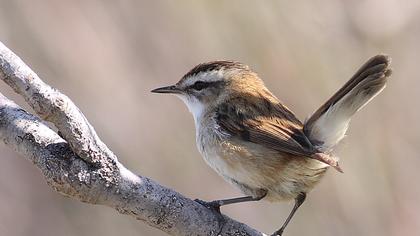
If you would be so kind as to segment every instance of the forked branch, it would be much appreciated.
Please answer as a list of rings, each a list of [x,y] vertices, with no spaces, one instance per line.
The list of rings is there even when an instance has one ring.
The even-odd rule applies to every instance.
[[[46,84],[16,55],[0,42],[0,78],[26,100],[40,118],[28,113],[12,101],[0,94],[0,140],[8,146],[14,149],[40,169],[48,184],[56,191],[67,196],[87,203],[104,205],[112,207],[121,213],[130,215],[172,235],[265,235],[246,225],[233,220],[226,216],[221,217],[216,213],[170,189],[160,185],[151,179],[133,174],[121,164],[113,153],[99,138],[93,128],[78,108],[68,97]],[[59,130],[60,136],[42,121],[50,121]]]

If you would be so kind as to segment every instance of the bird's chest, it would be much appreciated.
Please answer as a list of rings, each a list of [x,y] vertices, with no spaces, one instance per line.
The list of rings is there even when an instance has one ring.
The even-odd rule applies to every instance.
[[[199,124],[196,131],[196,141],[197,147],[200,153],[207,164],[211,167],[218,173],[224,177],[228,171],[229,173],[229,164],[226,157],[223,154],[222,144],[227,137],[227,134],[222,134],[224,133],[217,131],[219,130],[216,123],[211,121],[203,124]]]
[[[196,140],[198,149],[206,163],[220,175],[230,182],[241,182],[251,186],[256,185],[256,179],[252,177],[259,172],[253,170],[256,166],[255,158],[256,158],[255,153],[251,153],[249,149],[243,146],[235,144],[231,141],[230,135],[224,132],[214,123],[208,122],[206,126],[201,126],[196,135]]]

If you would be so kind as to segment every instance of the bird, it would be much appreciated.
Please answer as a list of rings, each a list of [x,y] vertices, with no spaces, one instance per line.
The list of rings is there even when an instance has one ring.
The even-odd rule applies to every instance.
[[[196,199],[201,204],[220,213],[220,206],[243,202],[265,200],[273,202],[294,200],[294,206],[284,223],[271,235],[281,235],[298,209],[306,199],[307,193],[317,185],[330,167],[343,172],[333,151],[336,146],[344,137],[352,117],[356,113],[384,89],[392,71],[390,67],[391,58],[381,54],[371,58],[329,99],[305,121],[301,122],[288,107],[269,91],[260,77],[248,66],[237,61],[221,60],[198,64],[182,77],[176,84],[155,89],[150,92],[176,95],[186,104],[194,119],[196,134],[196,142],[198,150],[207,164],[228,182],[240,189],[245,196],[241,197],[217,200],[208,202]]]

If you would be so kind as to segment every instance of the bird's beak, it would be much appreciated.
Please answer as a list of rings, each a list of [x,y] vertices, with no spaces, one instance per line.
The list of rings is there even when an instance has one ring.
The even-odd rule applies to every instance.
[[[183,91],[176,86],[177,85],[171,85],[173,86],[169,86],[158,88],[151,90],[152,93],[163,93],[178,94],[182,92]]]

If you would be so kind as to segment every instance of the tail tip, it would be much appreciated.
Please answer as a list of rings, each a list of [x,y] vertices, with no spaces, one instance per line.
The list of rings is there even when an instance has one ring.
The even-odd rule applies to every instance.
[[[334,169],[336,169],[338,172],[343,173],[344,173],[343,169],[342,169],[338,163],[338,161],[334,167],[333,165]]]
[[[344,173],[337,160],[329,155],[327,154],[321,153],[317,153],[313,155],[313,158],[326,164],[332,167],[338,171],[338,172],[343,173]]]
[[[390,65],[392,61],[391,57],[389,55],[382,53],[379,54],[371,58],[372,61],[377,61],[381,64],[384,63],[382,64]]]

